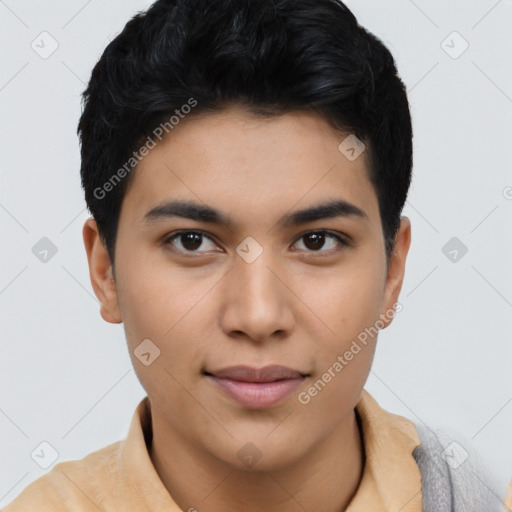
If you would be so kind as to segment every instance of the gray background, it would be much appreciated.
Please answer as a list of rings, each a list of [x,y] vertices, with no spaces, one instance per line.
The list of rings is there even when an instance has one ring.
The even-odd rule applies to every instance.
[[[512,321],[512,181],[511,164],[512,100],[511,43],[512,1],[354,0],[347,2],[361,24],[382,39],[391,50],[408,89],[413,118],[415,153],[413,185],[404,212],[412,221],[412,242],[401,299],[403,308],[389,328],[381,332],[375,361],[366,388],[386,410],[447,430],[463,447],[474,448],[497,474],[501,496],[512,475]],[[76,127],[80,111],[79,97],[103,48],[135,12],[148,6],[150,2],[118,0],[28,1],[0,0],[0,32],[2,39],[0,78],[1,137],[2,145],[0,208],[2,247],[0,254],[0,506],[12,501],[24,487],[51,468],[42,469],[30,455],[45,440],[59,452],[57,462],[78,458],[126,436],[133,410],[145,394],[136,378],[125,345],[122,327],[103,322],[90,283],[80,230],[88,214],[79,183],[79,156]],[[42,263],[31,250],[42,237],[48,237],[58,250]],[[54,44],[59,47],[47,57]]]

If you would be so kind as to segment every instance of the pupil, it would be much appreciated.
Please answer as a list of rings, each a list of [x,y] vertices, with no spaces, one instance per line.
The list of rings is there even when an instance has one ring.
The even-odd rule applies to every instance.
[[[310,249],[314,250],[319,249],[323,246],[325,237],[325,235],[320,233],[310,233],[310,234],[306,236],[306,240],[305,244],[308,249]],[[308,243],[311,242],[313,243]]]
[[[182,243],[185,248],[189,250],[194,250],[201,246],[202,240],[202,235],[197,233],[191,232],[188,233],[180,235],[182,236]]]

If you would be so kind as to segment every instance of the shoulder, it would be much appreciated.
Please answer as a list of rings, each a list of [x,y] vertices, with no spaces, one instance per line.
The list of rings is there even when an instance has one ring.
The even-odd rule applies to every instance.
[[[109,484],[105,481],[115,468],[121,442],[117,442],[91,453],[82,459],[62,462],[54,466],[51,470],[28,485],[10,504],[3,508],[1,512],[31,512],[35,510],[39,512],[65,512],[74,511],[87,512],[91,511],[97,512],[101,498],[101,487]]]
[[[415,424],[421,443],[412,453],[420,470],[422,478],[423,512],[431,512],[497,512],[503,510],[503,505],[494,477],[470,442],[457,435],[458,440],[452,438],[448,431],[421,424]]]

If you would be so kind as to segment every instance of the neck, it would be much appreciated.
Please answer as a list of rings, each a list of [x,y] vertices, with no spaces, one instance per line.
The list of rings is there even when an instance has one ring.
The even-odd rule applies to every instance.
[[[311,449],[307,456],[290,466],[273,471],[240,470],[187,443],[184,439],[163,428],[153,418],[153,437],[149,452],[156,470],[172,498],[183,511],[192,511],[224,512],[228,510],[250,512],[265,510],[278,510],[282,512],[297,512],[305,510],[321,510],[325,512],[344,512],[357,490],[364,470],[364,447],[356,416],[355,410],[329,437]]]

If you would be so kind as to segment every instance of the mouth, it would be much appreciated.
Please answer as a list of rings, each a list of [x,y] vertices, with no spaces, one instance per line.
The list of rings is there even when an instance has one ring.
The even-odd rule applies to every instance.
[[[268,408],[278,405],[291,395],[296,389],[309,375],[287,367],[278,365],[271,365],[259,369],[246,366],[235,366],[213,371],[202,371],[204,375],[223,393],[243,407],[251,409],[261,409]]]

